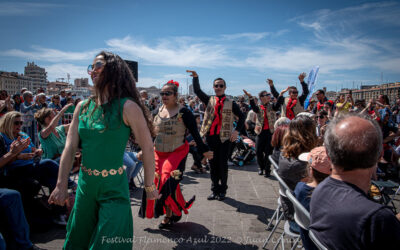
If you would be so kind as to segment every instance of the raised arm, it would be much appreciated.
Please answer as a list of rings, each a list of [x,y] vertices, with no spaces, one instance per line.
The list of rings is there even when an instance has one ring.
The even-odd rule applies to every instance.
[[[243,91],[249,98],[251,109],[256,113],[260,112],[259,111],[259,107],[255,104],[254,99],[254,97],[249,93],[245,90],[243,88]]]
[[[49,203],[53,203],[62,206],[64,205],[68,198],[68,190],[67,186],[69,174],[72,167],[76,151],[77,151],[79,143],[78,124],[79,126],[79,115],[82,103],[81,101],[77,106],[74,112],[73,119],[67,136],[66,143],[64,150],[61,157],[57,183],[56,187],[53,191],[49,198]]]
[[[279,96],[279,94],[274,86],[273,81],[272,79],[267,79],[267,83],[269,84],[270,88],[270,90],[272,94],[275,98],[278,98]]]
[[[154,154],[154,149],[152,140],[150,132],[146,122],[145,117],[141,109],[138,104],[130,100],[129,100],[124,103],[123,116],[124,122],[130,127],[134,135],[136,140],[140,147],[142,151],[143,156],[142,156],[144,167],[144,181],[147,199],[153,200],[154,199],[158,199],[160,196],[154,186],[155,165]]]
[[[304,81],[305,76],[306,78],[306,73],[303,72],[303,73],[298,76],[300,77],[298,77],[302,87],[302,94],[299,98],[300,103],[303,107],[304,106],[304,102],[307,97],[309,93],[308,86]]]
[[[202,91],[200,87],[199,80],[197,73],[194,71],[188,70],[185,72],[191,73],[191,75],[193,78],[193,89],[195,94],[199,97],[202,102],[206,105],[208,104],[210,98],[207,94]]]
[[[62,116],[63,118],[63,116],[65,112],[69,107],[73,105],[72,103],[71,103],[63,107],[58,113],[51,121],[49,125],[40,132],[40,136],[44,139],[45,139],[48,137],[58,124],[59,121]]]

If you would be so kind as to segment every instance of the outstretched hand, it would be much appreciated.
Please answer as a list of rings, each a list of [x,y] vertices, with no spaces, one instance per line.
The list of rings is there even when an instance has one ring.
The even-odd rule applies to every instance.
[[[307,75],[304,71],[303,73],[301,73],[298,77],[298,79],[301,81],[299,82],[304,82],[304,80]]]
[[[270,84],[268,85],[272,87],[273,85],[273,80],[271,79],[267,79],[267,83]]]
[[[192,74],[189,76],[194,77],[198,77],[198,73],[197,75],[196,71],[188,70],[185,71]]]
[[[244,89],[243,90],[244,94],[250,98],[253,96]]]
[[[287,87],[287,88],[281,91],[280,94],[281,95],[282,95],[288,91],[290,87]]]

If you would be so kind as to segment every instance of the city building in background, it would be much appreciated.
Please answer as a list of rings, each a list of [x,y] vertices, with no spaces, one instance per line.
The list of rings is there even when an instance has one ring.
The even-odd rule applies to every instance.
[[[72,86],[66,82],[60,81],[57,81],[53,82],[49,82],[46,89],[47,89],[46,94],[50,95],[59,94],[61,90],[70,89]]]
[[[80,87],[89,87],[89,79],[87,78],[78,78],[74,80],[74,86],[79,88]]]
[[[393,83],[386,83],[379,85],[365,85],[360,87],[360,89],[341,89],[341,91],[337,94],[347,94],[351,91],[352,91],[353,99],[355,100],[359,99],[363,99],[367,102],[372,98],[378,99],[379,95],[387,95],[390,101],[390,104],[393,104],[396,100],[396,99],[400,98],[400,82],[395,82]]]
[[[33,79],[22,74],[20,74],[16,72],[8,72],[0,71],[0,90],[6,90],[9,95],[14,95],[12,94],[20,93],[21,88],[26,88],[30,90],[32,89],[33,81]]]
[[[38,66],[33,62],[27,62],[27,66],[25,66],[24,73],[24,75],[32,78],[33,79],[31,91],[36,92],[37,90],[38,89],[43,88],[46,92],[47,84],[47,73],[44,68],[42,68]]]

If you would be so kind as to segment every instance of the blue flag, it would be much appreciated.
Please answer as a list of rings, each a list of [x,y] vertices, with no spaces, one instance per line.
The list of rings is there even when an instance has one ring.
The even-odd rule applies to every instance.
[[[319,71],[319,66],[314,66],[310,72],[308,76],[308,81],[307,81],[309,93],[304,103],[304,109],[307,109],[308,106],[311,98],[313,94],[314,90],[314,89],[316,85],[317,76]]]

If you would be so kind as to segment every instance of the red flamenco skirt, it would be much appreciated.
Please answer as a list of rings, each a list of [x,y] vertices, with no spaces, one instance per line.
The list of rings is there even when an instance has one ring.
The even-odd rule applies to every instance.
[[[172,152],[163,152],[155,151],[155,176],[154,183],[162,196],[157,200],[146,200],[146,191],[143,191],[141,207],[139,211],[139,216],[143,218],[157,218],[165,214],[167,207],[172,210],[175,215],[180,216],[182,215],[182,211],[187,214],[195,199],[194,195],[187,203],[182,194],[179,183],[182,179],[182,176],[185,169],[186,158],[189,151],[189,146],[187,142],[185,144],[179,147]]]

